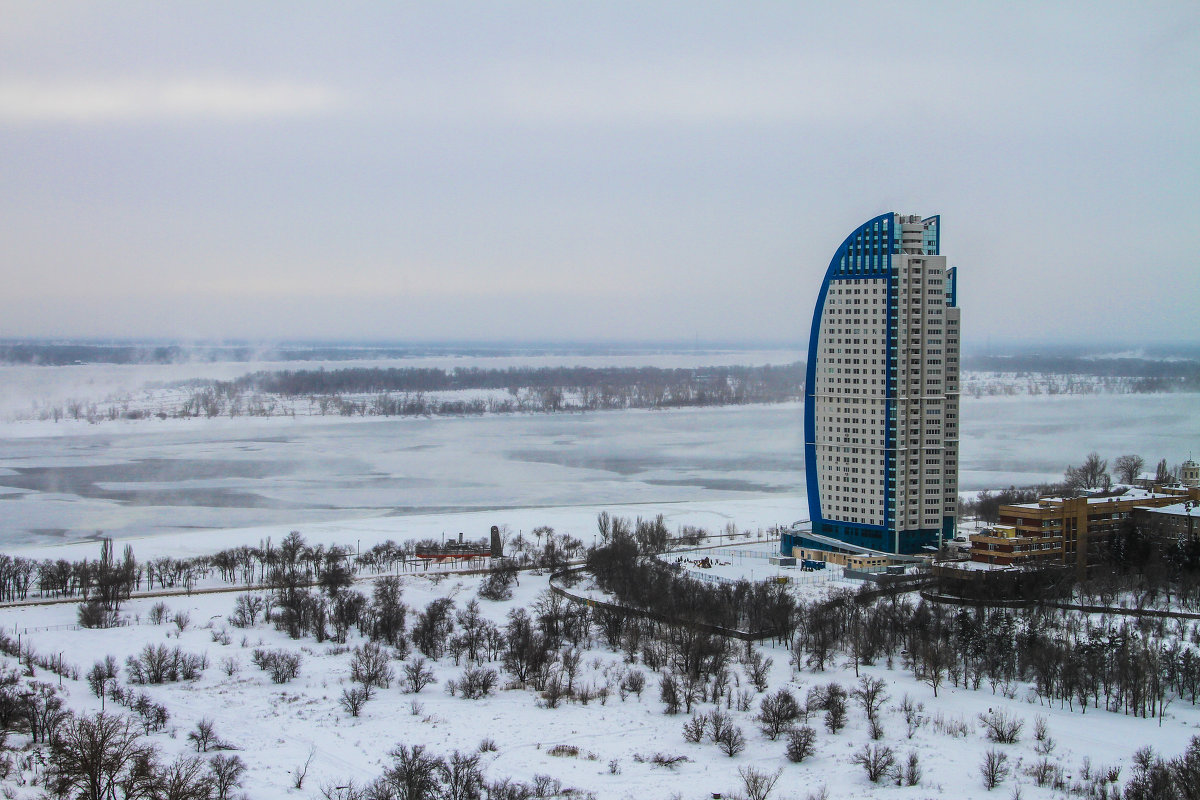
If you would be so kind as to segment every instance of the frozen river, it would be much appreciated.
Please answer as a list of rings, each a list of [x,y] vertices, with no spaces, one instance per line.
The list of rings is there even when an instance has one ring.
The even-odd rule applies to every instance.
[[[255,418],[100,423],[16,423],[0,426],[0,542],[17,545],[78,540],[101,531],[120,538],[263,525],[282,525],[360,517],[517,508],[719,502],[762,498],[803,497],[802,410],[798,404],[652,412],[634,411],[563,415],[425,419]],[[1165,457],[1173,465],[1200,452],[1200,395],[1173,394],[963,399],[962,491],[1058,480],[1065,466],[1095,448],[1107,459],[1126,452],[1140,453],[1152,464]]]

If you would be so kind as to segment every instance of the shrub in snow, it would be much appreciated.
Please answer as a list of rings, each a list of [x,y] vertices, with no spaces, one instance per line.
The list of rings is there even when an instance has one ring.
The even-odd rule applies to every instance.
[[[773,664],[773,658],[764,657],[761,652],[754,650],[745,663],[747,675],[757,691],[764,692],[768,687],[768,678],[770,669]]]
[[[691,743],[698,743],[703,739],[707,726],[708,719],[706,715],[692,715],[683,725],[683,733],[685,740]]]
[[[359,686],[343,690],[341,698],[339,700],[339,704],[351,717],[358,717],[362,709],[370,698],[370,689],[366,686]]]
[[[740,727],[734,726],[729,726],[723,733],[717,743],[719,748],[728,756],[732,758],[744,750],[746,745],[745,737]]]
[[[558,707],[564,697],[570,697],[565,685],[556,677],[549,680],[546,685],[545,689],[541,692],[541,696],[547,708],[553,709]]]
[[[376,582],[371,602],[362,614],[373,641],[383,641],[394,647],[408,647],[408,641],[405,635],[407,608],[403,601],[403,589],[399,578],[395,576],[384,576]]]
[[[1016,716],[1003,711],[995,711],[987,714],[979,714],[979,720],[984,726],[986,735],[989,740],[996,743],[1012,744],[1018,742],[1025,722]]]
[[[298,676],[302,660],[300,654],[282,650],[274,650],[254,649],[252,656],[252,662],[262,670],[270,673],[273,682],[281,684],[289,682]]]
[[[363,684],[364,688],[375,687],[382,689],[389,688],[395,674],[389,663],[389,656],[379,645],[372,642],[368,642],[354,649],[354,655],[351,661],[351,680]]]
[[[830,732],[835,734],[845,727],[847,713],[844,695],[840,696],[834,696],[829,699],[825,717],[825,725]]]
[[[782,769],[778,769],[773,773],[761,772],[751,767],[742,767],[737,771],[743,783],[743,787],[747,800],[766,800],[782,773]]]
[[[922,774],[917,753],[913,751],[909,753],[906,766],[903,771],[903,781],[906,785],[911,786],[919,785]]]
[[[457,683],[458,688],[465,699],[481,699],[489,696],[495,687],[498,680],[498,674],[495,669],[479,667],[470,667],[465,670]],[[449,681],[448,686],[454,683]]]
[[[499,601],[511,599],[513,592],[513,586],[517,583],[518,573],[516,565],[506,561],[502,561],[489,570],[478,591],[480,596],[493,601]]]
[[[904,716],[908,738],[911,739],[919,728],[926,722],[926,718],[923,713],[925,704],[914,702],[910,696],[906,693],[903,697],[900,705],[900,709]]]
[[[197,752],[206,752],[210,749],[218,750],[225,749],[232,749],[229,745],[222,741],[215,731],[215,726],[212,719],[202,718],[187,736],[188,741],[194,745]]]
[[[723,737],[727,735],[727,731],[732,728],[732,723],[730,715],[717,709],[715,709],[707,715],[710,740],[714,743],[718,743]]]
[[[418,693],[426,686],[435,682],[434,673],[428,668],[425,659],[418,657],[401,667],[404,677],[405,690],[410,693]]]
[[[890,772],[896,763],[894,753],[890,747],[879,745],[865,745],[851,757],[851,762],[862,766],[867,774],[868,779],[873,783],[877,783]]]
[[[788,730],[788,737],[786,753],[789,760],[798,763],[803,761],[815,753],[816,733],[813,728],[805,726]]]
[[[1009,773],[1009,767],[1007,766],[1008,756],[994,749],[990,749],[985,754],[980,766],[980,774],[984,785],[989,791],[1005,781]]]
[[[883,704],[890,697],[885,690],[886,685],[883,680],[866,676],[860,678],[859,686],[851,693],[863,709],[868,721],[871,738],[877,740],[881,738],[883,733],[879,718],[879,713]]]
[[[261,595],[255,594],[242,594],[236,599],[234,611],[228,618],[229,623],[236,627],[243,628],[253,627],[264,609],[265,601]]]
[[[668,769],[673,769],[681,763],[689,761],[686,756],[666,753],[656,753],[648,759],[653,765],[667,768]]]
[[[679,713],[682,705],[679,683],[676,677],[673,673],[668,673],[661,678],[660,687],[660,698],[665,705],[664,713],[671,715]]]
[[[449,598],[438,598],[429,603],[425,610],[419,613],[411,635],[414,644],[420,652],[432,659],[440,658],[448,644],[454,628],[454,620],[451,614],[454,608],[454,601]]]
[[[197,679],[208,665],[206,656],[186,653],[178,647],[168,648],[162,644],[147,644],[138,655],[128,657],[125,663],[130,682],[138,684],[159,684],[176,681]]]
[[[148,618],[150,624],[157,625],[161,624],[167,620],[169,609],[165,602],[159,601],[154,604],[149,611]]]
[[[640,700],[641,694],[645,687],[646,678],[644,673],[639,670],[632,670],[622,679],[621,688],[624,692],[636,694]]]
[[[242,786],[241,778],[246,769],[246,765],[238,755],[229,756],[222,754],[218,754],[209,761],[212,789],[216,800],[230,800],[230,796],[233,789]]]
[[[107,655],[103,660],[97,660],[87,674],[87,682],[94,695],[100,697],[104,690],[104,686],[108,681],[116,679],[119,669],[115,658],[111,655]]]
[[[100,629],[114,627],[119,623],[117,611],[106,608],[99,600],[91,600],[80,605],[78,609],[78,623],[81,627]]]
[[[763,732],[769,739],[774,740],[794,724],[800,713],[799,705],[792,693],[785,688],[781,688],[774,694],[763,698],[760,704],[760,712],[757,719]]]

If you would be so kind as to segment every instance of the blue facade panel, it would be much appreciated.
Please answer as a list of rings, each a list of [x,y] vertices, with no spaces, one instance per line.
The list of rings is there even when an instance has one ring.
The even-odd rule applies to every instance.
[[[830,524],[823,518],[816,450],[816,373],[820,344],[820,331],[830,284],[839,279],[887,279],[890,294],[892,290],[891,255],[895,252],[898,233],[895,224],[895,214],[890,212],[869,220],[846,237],[835,253],[827,269],[819,291],[810,331],[806,375],[804,419],[806,486],[808,495],[809,513],[814,532],[823,533],[822,525]],[[875,543],[863,545],[870,547],[886,547],[886,526],[871,526],[837,522],[844,530],[844,535],[871,539]],[[885,418],[885,438],[891,435],[893,427]],[[891,349],[889,345],[888,370],[891,366]]]
[[[804,421],[806,483],[808,494],[809,515],[813,532],[867,548],[910,554],[935,545],[947,529],[953,530],[953,517],[947,517],[941,527],[896,532],[897,454],[899,344],[897,324],[899,281],[892,271],[892,256],[901,250],[901,229],[893,212],[871,219],[852,232],[835,251],[821,284],[810,329],[806,377]],[[824,360],[821,351],[821,332],[831,285],[838,280],[859,279],[885,279],[885,320],[886,342],[884,365],[883,424],[884,458],[883,525],[870,525],[826,518],[823,510],[817,448],[817,387],[818,365]],[[940,256],[940,215],[922,220],[922,249],[927,254]],[[956,305],[954,271],[947,270],[947,305]],[[781,543],[781,552],[789,555],[799,537],[786,533]]]

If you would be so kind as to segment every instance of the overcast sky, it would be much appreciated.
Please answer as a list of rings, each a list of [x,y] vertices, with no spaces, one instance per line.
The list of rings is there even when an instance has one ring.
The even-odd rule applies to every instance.
[[[0,336],[223,338],[805,340],[818,285],[834,249],[855,225],[883,211],[943,215],[943,252],[958,266],[965,339],[1196,341],[1200,336],[1200,7],[1197,3],[810,3],[597,2],[486,3],[40,2],[0,2]]]

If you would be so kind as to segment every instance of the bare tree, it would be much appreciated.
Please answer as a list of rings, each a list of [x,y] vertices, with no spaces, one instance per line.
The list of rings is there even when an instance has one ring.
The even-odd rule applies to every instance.
[[[390,752],[394,764],[386,770],[383,777],[383,782],[393,793],[397,800],[425,800],[436,797],[441,788],[440,775],[446,766],[441,759],[425,753],[425,747],[421,745],[407,746],[401,745]]]
[[[1087,455],[1083,464],[1077,467],[1068,466],[1064,474],[1064,481],[1069,488],[1080,490],[1100,490],[1107,489],[1111,484],[1111,479],[1108,473],[1108,461],[1100,458],[1099,454],[1094,451]]]
[[[358,717],[362,709],[370,698],[370,689],[366,686],[361,686],[344,689],[339,701],[339,705],[352,717]]]
[[[47,776],[47,786],[56,796],[81,798],[85,800],[104,800],[117,792],[119,784],[129,778],[132,770],[140,761],[148,759],[149,749],[140,742],[130,718],[101,714],[69,719],[59,730],[51,745],[50,770]]]
[[[1001,710],[985,714],[980,714],[979,719],[985,728],[987,738],[994,743],[1010,744],[1018,742],[1025,722],[1018,717]]]
[[[743,782],[743,786],[747,800],[766,800],[782,773],[782,768],[778,769],[773,773],[760,772],[752,767],[739,767],[738,773]]]
[[[1173,477],[1172,472],[1168,466],[1165,458],[1161,459],[1156,468],[1156,482],[1161,483],[1169,482]]]
[[[233,789],[241,786],[241,778],[246,769],[246,765],[238,755],[227,756],[223,754],[218,754],[211,759],[209,763],[212,784],[215,795],[215,800],[229,800],[230,793]]]
[[[621,685],[621,690],[638,695],[639,702],[641,694],[645,687],[645,674],[639,670],[631,670],[623,679]]]
[[[910,751],[907,762],[907,766],[904,768],[902,776],[904,783],[909,786],[914,786],[919,785],[922,773],[920,767],[918,754],[914,751]]]
[[[816,733],[813,728],[805,726],[788,730],[788,740],[786,752],[788,759],[799,764],[815,752]]]
[[[831,694],[827,702],[825,720],[825,724],[828,730],[832,733],[838,733],[846,724],[846,704],[844,692],[840,694]]]
[[[851,757],[851,762],[862,766],[871,782],[877,783],[890,772],[896,763],[894,753],[890,747],[879,745],[865,745]]]
[[[740,727],[729,725],[724,730],[720,738],[717,742],[720,749],[728,756],[732,758],[744,750],[746,745],[745,737]]]
[[[187,739],[195,745],[196,752],[207,752],[210,747],[215,747],[219,745],[219,739],[216,734],[213,720],[206,718],[202,718],[197,724],[195,729],[187,734]]]
[[[1146,464],[1145,459],[1138,455],[1134,454],[1120,455],[1114,460],[1113,469],[1117,476],[1118,481],[1125,484],[1132,484],[1143,470]]]
[[[405,664],[402,669],[404,674],[405,690],[410,693],[418,693],[426,686],[434,682],[434,673],[428,667],[424,658],[418,657]]]
[[[205,760],[197,756],[179,758],[162,768],[155,780],[157,793],[151,796],[166,798],[173,800],[212,800],[212,777]]]
[[[919,665],[922,672],[921,677],[933,690],[935,699],[938,695],[938,689],[944,679],[946,668],[950,660],[950,654],[945,645],[935,640],[922,649]]]
[[[698,743],[703,739],[707,726],[708,719],[707,715],[701,714],[699,715],[693,715],[683,724],[683,731],[685,740],[692,743]]]
[[[768,687],[769,672],[773,662],[772,658],[765,657],[756,650],[751,653],[745,664],[748,676],[758,692],[764,692]]]
[[[229,622],[237,627],[244,628],[253,627],[259,615],[264,610],[265,600],[260,594],[242,594],[236,599],[234,612],[228,618]]]
[[[890,697],[885,689],[886,683],[881,679],[864,676],[860,679],[858,687],[851,694],[862,706],[869,723],[871,738],[877,740],[882,737],[882,727],[879,720],[879,712],[883,704]]]
[[[292,787],[298,789],[302,789],[304,780],[306,779],[307,773],[316,754],[316,748],[314,744],[310,749],[305,761],[292,772]]]
[[[794,696],[785,688],[781,688],[774,694],[763,698],[760,703],[760,713],[757,718],[760,724],[760,728],[769,739],[774,740],[781,734],[791,727],[800,714],[800,708]]]
[[[989,791],[1004,782],[1009,773],[1009,767],[1007,766],[1008,756],[994,749],[988,749],[980,766],[980,772],[985,788]]]
[[[363,684],[364,689],[369,691],[371,687],[387,689],[394,678],[394,672],[389,664],[388,654],[377,644],[373,642],[366,642],[362,646],[354,648],[354,653],[351,663],[351,680]]]
[[[479,753],[462,753],[455,750],[445,762],[441,770],[443,780],[442,795],[446,800],[474,800],[480,796],[480,790],[484,784]]]

